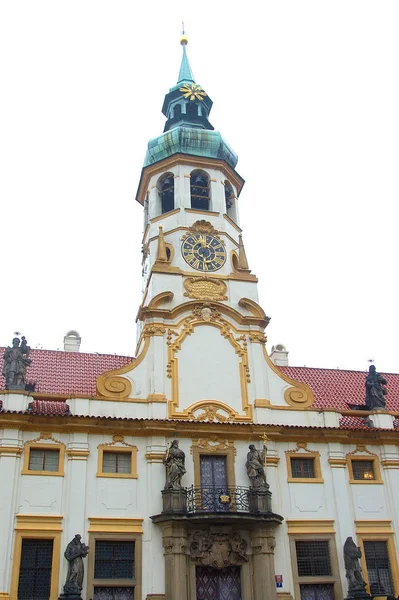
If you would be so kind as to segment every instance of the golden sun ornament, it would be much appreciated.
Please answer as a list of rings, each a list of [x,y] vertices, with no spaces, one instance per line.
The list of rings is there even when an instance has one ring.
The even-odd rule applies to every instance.
[[[202,101],[205,96],[207,96],[206,92],[197,84],[193,83],[194,84],[186,84],[178,90],[183,93],[184,98],[189,98],[192,102],[196,99]]]

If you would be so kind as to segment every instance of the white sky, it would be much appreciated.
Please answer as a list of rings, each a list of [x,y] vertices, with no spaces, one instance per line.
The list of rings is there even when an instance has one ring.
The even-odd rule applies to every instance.
[[[215,103],[209,119],[239,154],[238,171],[247,181],[238,203],[250,269],[259,276],[260,303],[272,320],[267,330],[270,345],[283,342],[290,351],[290,365],[366,369],[368,359],[374,358],[378,371],[398,371],[398,274],[399,34],[399,2],[395,0],[284,0],[259,2],[207,1],[203,2],[111,0],[0,0],[0,179],[2,270],[0,345],[9,345],[15,330],[23,332],[32,347],[62,348],[65,331],[76,328],[82,335],[82,351],[133,355],[135,347],[135,317],[141,298],[141,267],[142,207],[134,200],[148,140],[162,133],[164,123],[161,108],[165,93],[176,83],[181,58],[180,23],[184,18],[189,37],[188,54],[197,83],[203,86]]]

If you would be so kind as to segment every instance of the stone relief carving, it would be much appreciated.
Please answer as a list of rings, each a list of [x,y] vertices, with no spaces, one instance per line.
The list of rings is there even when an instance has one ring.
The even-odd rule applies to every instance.
[[[191,559],[199,564],[220,569],[229,566],[241,565],[248,561],[246,540],[242,538],[238,532],[231,533],[220,531],[213,532],[207,531],[196,531],[190,535],[188,552]]]

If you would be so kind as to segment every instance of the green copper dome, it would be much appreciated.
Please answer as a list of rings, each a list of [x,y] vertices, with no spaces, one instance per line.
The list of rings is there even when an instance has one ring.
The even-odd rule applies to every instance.
[[[238,161],[238,157],[223,138],[220,133],[214,130],[210,130],[180,126],[178,126],[166,132],[162,135],[150,141],[148,147],[144,163],[144,167],[164,159],[175,154],[180,153],[203,157],[222,159],[234,169]]]
[[[238,161],[238,157],[223,138],[219,132],[215,131],[208,119],[212,106],[212,101],[203,88],[195,83],[194,76],[189,63],[186,50],[187,38],[184,33],[181,42],[183,49],[183,54],[177,84],[171,88],[165,97],[162,110],[167,119],[163,134],[149,142],[144,163],[144,167],[179,153],[201,157],[216,158],[224,161],[234,169]]]

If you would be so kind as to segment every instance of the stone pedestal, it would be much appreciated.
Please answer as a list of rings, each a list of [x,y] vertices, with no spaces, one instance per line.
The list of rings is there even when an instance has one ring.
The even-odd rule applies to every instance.
[[[162,490],[163,508],[163,513],[185,513],[187,510],[187,493],[185,489],[176,490],[170,489]]]
[[[271,499],[272,495],[269,489],[262,489],[250,488],[249,493],[249,509],[251,513],[266,513],[271,512]]]
[[[59,600],[82,600],[82,598],[80,594],[73,594],[63,593],[59,596]]]

